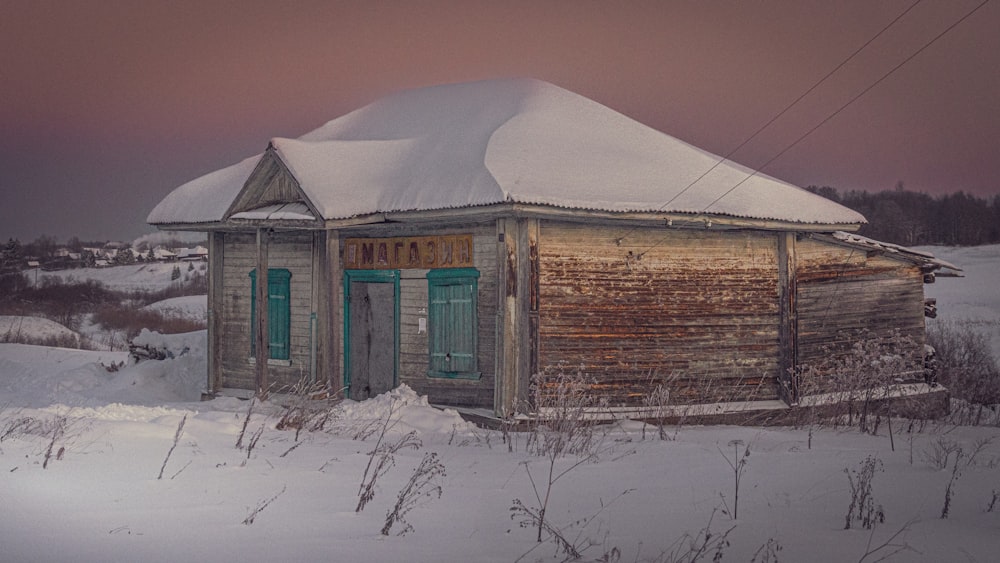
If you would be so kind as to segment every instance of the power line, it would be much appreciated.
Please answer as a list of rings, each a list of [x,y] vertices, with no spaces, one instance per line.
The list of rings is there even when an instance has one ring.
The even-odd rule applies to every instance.
[[[964,15],[887,72],[881,77],[860,92],[827,117],[821,121],[775,155],[705,207],[701,211],[706,211],[747,181],[799,143],[856,101],[929,47],[989,2],[991,0],[983,0],[980,4]]]
[[[858,55],[862,51],[894,25],[923,0],[916,0],[874,35],[861,45],[825,75],[757,129],[749,136],[727,153],[710,167],[657,209],[661,211],[680,197],[738,151],[745,146],[775,122]],[[618,238],[616,243],[619,243],[636,230],[632,228]]]
[[[846,58],[770,119],[734,148],[728,152],[725,156],[660,207],[660,211],[681,196],[721,164],[742,148],[780,118],[849,62],[919,4],[923,0],[917,0],[887,24],[873,36],[855,50]]]

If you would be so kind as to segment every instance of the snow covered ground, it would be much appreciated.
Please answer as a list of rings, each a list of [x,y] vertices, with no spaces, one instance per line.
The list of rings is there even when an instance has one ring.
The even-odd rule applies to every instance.
[[[145,308],[159,312],[166,317],[170,317],[183,318],[194,321],[207,321],[207,295],[199,295],[197,296],[186,296],[166,299],[149,305]]]
[[[529,507],[538,507],[529,472],[538,486],[545,480],[546,459],[526,453],[526,435],[515,435],[511,453],[499,432],[474,428],[453,411],[433,409],[406,387],[362,403],[344,402],[322,431],[276,430],[281,408],[275,401],[254,407],[240,447],[236,447],[251,403],[229,398],[198,402],[204,379],[204,332],[166,337],[146,332],[139,341],[171,350],[172,358],[108,370],[126,360],[126,355],[0,343],[0,561],[300,561],[333,560],[438,562],[562,560],[554,543],[535,544],[535,530],[522,527],[512,508],[517,500]],[[606,428],[598,459],[571,468],[580,458],[560,458],[555,469],[568,471],[554,485],[546,519],[581,548],[586,561],[618,549],[621,561],[668,561],[671,553],[680,555],[710,522],[714,541],[728,531],[722,561],[857,561],[887,541],[892,544],[863,559],[870,562],[901,548],[891,561],[995,561],[1000,550],[1000,500],[989,510],[1000,488],[1000,428],[931,425],[915,433],[897,419],[891,442],[885,424],[876,437],[855,430],[685,426],[669,428],[668,441],[632,421]],[[996,327],[1000,306],[992,281],[1000,270],[1000,246],[977,249],[933,249],[941,257],[967,269],[965,279],[941,279],[926,289],[938,299],[941,320],[971,318],[977,327]],[[401,537],[398,522],[386,537],[379,530],[425,454],[432,451],[444,466],[440,499],[434,493],[404,516],[414,529]],[[358,493],[378,434],[364,435],[393,411],[392,441],[413,429],[421,447],[401,449],[374,486],[374,499],[357,513]],[[847,471],[856,472],[870,455],[878,460],[870,494],[885,516],[872,530],[843,528],[852,493]],[[733,463],[749,448],[740,480],[737,519]],[[960,447],[963,455],[953,479],[954,452],[940,468],[941,451]],[[949,483],[952,490],[948,518],[941,519]]]
[[[939,312],[939,319],[929,320],[928,325],[938,322],[953,322],[971,327],[985,336],[989,341],[995,357],[1000,359],[1000,279],[997,274],[1000,270],[1000,244],[972,247],[920,247],[920,250],[931,252],[936,256],[958,266],[964,270],[965,278],[937,277],[935,284],[925,285],[925,296],[936,298]]]
[[[23,335],[42,340],[52,340],[64,338],[73,340],[79,344],[79,334],[56,322],[43,318],[27,316],[20,316],[0,315],[0,341],[17,341]]]

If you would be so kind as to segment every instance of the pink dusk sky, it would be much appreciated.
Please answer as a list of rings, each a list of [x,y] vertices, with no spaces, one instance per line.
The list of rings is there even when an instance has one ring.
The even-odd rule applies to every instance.
[[[129,239],[152,230],[143,220],[165,195],[184,182],[262,151],[271,137],[294,137],[391,92],[428,85],[501,77],[535,77],[586,96],[654,128],[723,156],[731,151],[910,7],[904,17],[731,158],[764,171],[795,184],[881,191],[902,181],[908,189],[936,194],[961,190],[988,198],[1000,193],[1000,3],[975,0],[798,1],[788,0],[652,2],[516,1],[463,2],[89,1],[8,0],[0,20],[0,237],[29,241],[43,234],[88,240]],[[783,154],[778,154],[923,47],[923,51]],[[970,12],[968,17],[928,47],[929,42]]]

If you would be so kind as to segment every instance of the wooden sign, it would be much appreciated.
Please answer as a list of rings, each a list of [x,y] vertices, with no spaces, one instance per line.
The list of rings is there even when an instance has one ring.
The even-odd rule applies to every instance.
[[[469,234],[430,236],[378,238],[350,238],[344,240],[343,269],[427,269],[473,267],[473,236]]]

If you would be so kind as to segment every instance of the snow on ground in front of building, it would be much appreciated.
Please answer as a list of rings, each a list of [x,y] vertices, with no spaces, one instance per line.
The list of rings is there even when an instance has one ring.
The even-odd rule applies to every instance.
[[[416,562],[514,561],[563,560],[553,543],[536,544],[533,529],[521,527],[511,508],[516,500],[537,508],[533,484],[545,484],[547,460],[525,453],[526,434],[511,434],[513,453],[499,432],[474,428],[451,410],[437,410],[406,386],[365,402],[343,402],[322,431],[276,430],[282,408],[277,399],[261,404],[227,397],[199,403],[205,372],[205,332],[166,336],[146,331],[137,341],[169,351],[172,358],[109,370],[127,359],[127,355],[0,343],[0,541],[5,561],[227,561],[404,560]],[[1000,429],[930,425],[910,434],[904,421],[896,420],[892,443],[884,423],[876,436],[840,429],[671,426],[664,441],[651,428],[629,421],[606,427],[598,460],[579,464],[575,456],[558,460],[554,469],[565,472],[554,484],[546,517],[571,541],[587,545],[583,560],[595,560],[614,547],[623,561],[662,561],[710,523],[716,538],[729,530],[723,561],[750,561],[769,540],[781,546],[778,561],[853,562],[885,542],[904,549],[889,561],[991,561],[1000,548],[1000,504],[987,511],[1000,482]],[[977,263],[935,248],[940,256],[966,269],[967,279],[940,280],[928,289],[946,290],[952,282],[968,284],[938,298],[941,321],[978,310],[980,320],[997,319],[1000,309],[990,283],[1000,270],[1000,246]],[[404,536],[380,534],[387,514],[425,454],[434,451],[445,468],[440,495],[425,496],[405,517],[414,529]],[[883,471],[875,473],[871,493],[886,517],[873,531],[843,528],[851,497],[847,471],[856,471],[869,455],[879,458]],[[387,434],[391,442],[413,430],[421,446],[401,449],[374,487],[375,496],[362,512],[355,512],[361,482],[377,440],[379,423],[391,414],[394,422]],[[946,470],[933,464],[935,448],[961,446],[966,455],[985,444],[953,482],[948,518],[941,519],[954,453]],[[742,474],[737,508],[732,461],[747,445],[751,451]],[[867,561],[892,551],[888,546]]]

